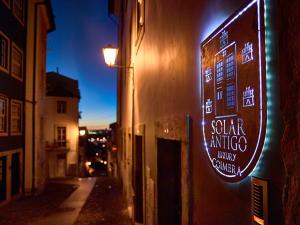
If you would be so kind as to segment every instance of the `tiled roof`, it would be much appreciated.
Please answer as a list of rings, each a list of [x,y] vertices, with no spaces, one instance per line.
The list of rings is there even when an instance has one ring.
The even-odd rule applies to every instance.
[[[78,81],[65,76],[57,73],[55,72],[48,72],[47,75],[47,88],[46,95],[49,96],[71,97],[81,98],[80,97],[80,93],[78,85]]]

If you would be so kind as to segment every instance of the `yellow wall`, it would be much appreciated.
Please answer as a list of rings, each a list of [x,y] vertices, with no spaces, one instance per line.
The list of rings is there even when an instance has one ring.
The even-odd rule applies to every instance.
[[[67,170],[71,164],[78,164],[78,144],[79,130],[78,117],[79,113],[78,108],[79,99],[75,98],[65,97],[55,97],[47,96],[46,99],[45,125],[45,142],[50,144],[53,143],[56,138],[56,127],[61,126],[66,128],[66,138],[68,142],[69,149],[67,152],[66,166]],[[57,101],[67,101],[67,109],[65,114],[57,113]],[[50,156],[49,161],[49,166],[53,166],[56,165],[55,162],[50,162],[57,158]],[[50,177],[54,177],[56,173],[55,168],[50,168]]]

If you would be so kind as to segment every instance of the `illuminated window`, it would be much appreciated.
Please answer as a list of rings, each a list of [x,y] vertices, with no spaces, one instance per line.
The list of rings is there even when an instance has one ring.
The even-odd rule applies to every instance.
[[[10,8],[10,0],[2,0],[7,7]]]
[[[12,100],[11,105],[11,133],[14,134],[21,134],[22,132],[22,103],[20,101]]]
[[[233,54],[231,54],[227,56],[226,61],[226,78],[229,79],[234,78],[234,58]]]
[[[7,128],[8,120],[8,99],[4,97],[0,96],[0,135],[7,134],[8,126]]]
[[[57,101],[57,113],[63,114],[66,113],[67,109],[67,105],[66,101]]]
[[[235,85],[233,84],[227,84],[226,91],[226,104],[227,108],[233,108],[235,105]]]
[[[23,80],[23,53],[21,49],[19,48],[13,43],[12,48],[12,71],[11,69],[12,76],[21,81]]]
[[[9,71],[9,40],[0,30],[0,70],[4,71],[8,73]]]
[[[219,61],[216,65],[216,75],[217,83],[221,82],[223,79],[223,61]]]
[[[66,127],[57,127],[57,138],[56,140],[57,146],[62,147],[66,147],[66,142],[67,144],[66,137]]]
[[[23,1],[25,0],[13,0],[13,13],[20,23],[23,24],[24,20],[24,3]]]

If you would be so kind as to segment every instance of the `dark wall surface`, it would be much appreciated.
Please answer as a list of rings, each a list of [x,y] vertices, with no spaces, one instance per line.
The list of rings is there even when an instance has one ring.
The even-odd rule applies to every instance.
[[[27,36],[26,29],[26,14],[27,2],[28,1],[24,0],[24,20],[22,25],[13,14],[13,1],[10,1],[10,6],[9,8],[5,5],[3,1],[0,1],[0,30],[8,37],[10,42],[9,57],[9,73],[0,71],[0,94],[8,98],[9,102],[8,107],[8,136],[0,136],[0,151],[12,150],[13,149],[22,148],[24,144],[23,133],[24,135],[24,119],[25,121],[24,112],[25,87],[26,73],[26,34]],[[23,134],[15,136],[10,134],[10,100],[18,100],[23,102],[23,107],[22,124]],[[23,81],[18,80],[11,75],[11,55],[12,43],[15,43],[23,52]]]
[[[279,71],[281,97],[280,106],[284,116],[284,133],[281,142],[281,150],[286,172],[286,176],[283,197],[283,203],[285,215],[285,225],[293,225],[300,224],[300,168],[299,160],[300,154],[300,122],[300,101],[299,103],[300,95],[300,13],[299,15],[300,8],[299,1],[295,0],[289,1],[288,5],[285,1],[279,0],[279,5],[278,10],[280,17],[278,21],[279,39],[279,61],[278,65]]]

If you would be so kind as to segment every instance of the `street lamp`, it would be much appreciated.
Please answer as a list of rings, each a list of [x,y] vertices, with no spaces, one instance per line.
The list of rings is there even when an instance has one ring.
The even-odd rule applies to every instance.
[[[110,44],[105,47],[102,50],[104,57],[105,63],[111,68],[121,68],[130,70],[131,68],[132,72],[132,110],[131,114],[132,118],[132,134],[134,138],[134,126],[135,122],[134,111],[135,108],[133,107],[135,106],[134,102],[134,95],[135,90],[134,85],[134,66],[118,65],[115,64],[116,59],[118,52],[118,48],[113,48],[111,44]],[[134,152],[134,146],[132,143],[132,152]],[[126,76],[126,71],[125,74]]]
[[[133,69],[133,67],[131,66],[116,65],[115,63],[117,55],[119,50],[118,48],[114,48],[111,44],[108,44],[107,46],[102,49],[102,50],[104,57],[105,63],[110,67],[122,68]]]
[[[79,134],[80,136],[84,136],[86,134],[86,130],[79,130]]]
[[[111,46],[113,45],[110,44],[108,45],[102,49],[104,57],[105,63],[110,67],[114,67],[115,65],[115,61],[118,53],[118,49]]]

